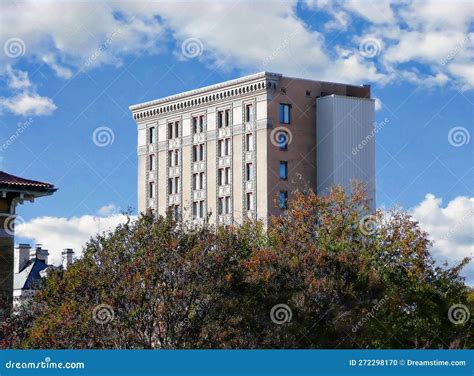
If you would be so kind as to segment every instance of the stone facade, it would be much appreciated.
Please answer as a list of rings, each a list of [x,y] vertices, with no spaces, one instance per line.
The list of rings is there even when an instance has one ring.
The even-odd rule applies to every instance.
[[[210,213],[210,223],[229,224],[242,221],[246,217],[262,219],[266,222],[270,215],[278,215],[284,207],[281,200],[296,189],[308,187],[316,190],[317,169],[316,108],[317,98],[333,94],[362,98],[370,101],[370,86],[354,86],[286,77],[275,73],[262,72],[252,75],[130,107],[138,130],[138,207],[141,212],[151,207],[163,215],[168,209],[199,222]],[[286,147],[282,147],[282,139],[286,141]],[[282,120],[282,110],[287,118]]]

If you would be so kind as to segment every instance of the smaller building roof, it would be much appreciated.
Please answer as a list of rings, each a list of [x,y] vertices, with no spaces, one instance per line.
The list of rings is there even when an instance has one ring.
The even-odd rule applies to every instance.
[[[30,189],[34,188],[47,189],[54,189],[54,185],[52,184],[38,181],[27,179],[12,175],[2,171],[0,171],[0,186],[5,187],[9,187],[21,189],[22,188],[26,188]]]
[[[35,258],[28,261],[24,268],[18,273],[14,275],[14,290],[27,289],[37,289],[41,276],[40,272],[48,268],[48,265],[43,261]]]

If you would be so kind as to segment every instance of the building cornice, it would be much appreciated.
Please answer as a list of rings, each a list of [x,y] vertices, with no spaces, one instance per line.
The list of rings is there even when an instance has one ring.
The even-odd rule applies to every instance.
[[[272,81],[276,81],[283,76],[276,73],[263,72],[259,73],[205,87],[151,101],[135,105],[129,107],[133,114],[133,118],[136,120],[158,116],[164,113],[168,113],[202,105],[223,100],[228,100],[234,97],[238,97],[246,94],[269,89]],[[254,82],[263,79],[265,79],[261,82]]]

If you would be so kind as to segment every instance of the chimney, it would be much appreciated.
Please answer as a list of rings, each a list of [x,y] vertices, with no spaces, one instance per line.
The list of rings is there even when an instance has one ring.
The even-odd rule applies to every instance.
[[[47,266],[48,264],[48,258],[49,254],[48,250],[41,248],[43,247],[39,244],[36,245],[35,255],[36,259],[43,261]]]
[[[73,261],[74,253],[73,249],[67,248],[68,249],[63,249],[62,254],[62,265],[65,270],[71,265]]]
[[[15,248],[14,257],[14,273],[18,273],[24,268],[30,257],[30,248],[31,248],[29,244],[20,244]]]

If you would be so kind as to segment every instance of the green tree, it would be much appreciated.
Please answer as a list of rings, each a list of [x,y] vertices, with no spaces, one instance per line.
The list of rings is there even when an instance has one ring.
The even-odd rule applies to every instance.
[[[370,212],[368,202],[361,186],[355,184],[350,195],[337,186],[326,196],[318,196],[311,192],[294,192],[287,211],[272,220],[266,230],[261,222],[246,222],[242,225],[213,228],[206,223],[197,227],[149,212],[107,234],[96,236],[86,244],[83,257],[65,271],[58,269],[49,274],[38,293],[4,320],[2,346],[25,348],[433,348],[471,348],[473,343],[470,322],[459,320],[456,325],[448,314],[454,305],[473,306],[460,272],[468,259],[452,268],[436,266],[429,253],[430,243],[428,236],[408,214],[400,210]]]

